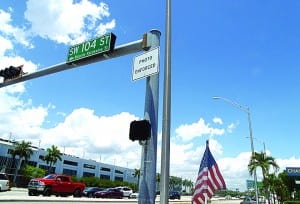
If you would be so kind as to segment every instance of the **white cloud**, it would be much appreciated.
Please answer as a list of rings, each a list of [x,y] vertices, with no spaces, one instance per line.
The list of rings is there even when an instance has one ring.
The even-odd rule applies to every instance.
[[[12,25],[12,18],[11,20],[12,9],[9,9],[9,12],[6,12],[2,10],[0,10],[0,25],[1,29],[0,31],[1,35],[2,35],[9,38],[9,39],[13,40],[18,43],[23,44],[23,45],[28,47],[32,47],[31,43],[29,42],[27,34],[24,29],[25,28],[20,27],[16,27]]]
[[[44,120],[47,115],[47,107],[43,107],[41,106],[37,107],[33,107],[30,100],[26,101],[22,101],[17,95],[20,94],[14,91],[10,93],[10,89],[15,89],[16,85],[9,88],[0,88],[0,116],[1,114],[0,123],[2,124],[0,127],[0,133],[5,134],[12,133],[13,139],[19,139],[36,138],[39,134]]]
[[[180,126],[175,130],[176,134],[180,137],[185,141],[189,141],[196,137],[200,137],[204,135],[208,135],[212,136],[216,135],[220,135],[224,134],[224,129],[212,128],[209,123],[206,124],[204,120],[205,119],[200,118],[198,122],[190,124],[185,124]]]
[[[251,153],[249,152],[245,152],[247,153],[241,153],[235,157],[222,158],[217,161],[220,170],[223,176],[225,181],[228,188],[233,189],[246,190],[246,180],[251,178],[248,171],[248,164],[250,157]]]
[[[2,58],[7,50],[11,50],[13,49],[13,45],[11,41],[2,37],[1,35],[0,38],[0,45],[1,43],[0,50],[0,59]]]
[[[25,28],[21,27],[17,27],[12,25],[12,20],[11,16],[13,12],[12,8],[7,9],[10,11],[6,12],[5,11],[0,9],[0,45],[1,43],[0,52],[0,59],[8,50],[12,50],[14,46],[13,45],[14,43],[18,43],[23,45],[29,48],[32,48],[33,46],[28,39],[28,36],[25,30]]]
[[[42,143],[43,146],[50,146],[54,144],[64,149],[65,153],[72,154],[76,154],[76,156],[82,156],[84,150],[84,155],[89,155],[98,159],[102,156],[102,161],[108,161],[110,164],[113,160],[117,159],[125,165],[125,161],[127,160],[133,159],[139,162],[139,157],[137,160],[135,152],[138,152],[140,147],[138,143],[134,143],[129,140],[129,130],[130,122],[139,118],[126,112],[111,116],[99,116],[95,115],[93,110],[84,108],[80,108],[67,115],[64,121],[53,128],[45,130],[41,133]]]
[[[108,29],[109,30],[112,30],[116,25],[116,24],[115,20],[112,20],[112,21],[105,23],[99,23],[101,24],[97,27],[96,31],[97,29],[97,34],[100,35],[102,35],[106,33]]]
[[[97,5],[87,0],[83,0],[78,3],[75,3],[71,0],[46,0],[42,1],[38,0],[29,0],[27,3],[27,9],[25,12],[25,17],[31,24],[31,29],[32,33],[46,39],[49,39],[61,43],[69,44],[70,43],[74,44],[89,38],[95,37],[96,33],[94,31],[105,33],[109,29],[113,29],[115,26],[115,21],[114,19],[105,23],[102,22],[104,18],[108,18],[110,14],[107,4],[101,2]]]
[[[222,125],[223,123],[221,118],[219,118],[215,117],[214,119],[213,117],[213,121],[214,123]]]
[[[227,126],[227,131],[230,133],[232,133],[234,129],[237,129],[235,128],[239,125],[239,121],[235,122],[237,123],[232,123]]]
[[[279,159],[281,158],[276,159],[277,164],[279,165],[280,169],[279,171],[282,172],[280,171],[286,170],[286,167],[299,167],[300,159],[300,158],[292,157],[285,159]]]

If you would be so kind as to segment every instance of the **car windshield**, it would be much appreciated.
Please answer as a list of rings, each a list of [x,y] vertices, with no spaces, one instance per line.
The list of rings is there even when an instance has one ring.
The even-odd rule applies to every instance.
[[[1,172],[0,176],[0,180],[8,180],[8,176],[6,174],[2,174]]]
[[[51,174],[46,176],[45,175],[44,179],[55,179],[55,175]]]

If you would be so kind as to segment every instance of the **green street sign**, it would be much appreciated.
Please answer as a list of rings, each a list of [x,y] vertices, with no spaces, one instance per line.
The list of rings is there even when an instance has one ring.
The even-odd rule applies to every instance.
[[[113,33],[109,33],[100,37],[81,43],[70,47],[69,50],[67,58],[67,64],[77,61],[85,60],[88,58],[93,57],[96,55],[105,53],[113,51],[115,45],[116,37]]]

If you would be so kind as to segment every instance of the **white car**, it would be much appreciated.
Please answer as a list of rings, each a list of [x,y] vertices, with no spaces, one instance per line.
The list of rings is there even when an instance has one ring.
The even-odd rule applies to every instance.
[[[130,194],[129,198],[132,199],[137,199],[139,194],[136,192],[131,194]]]
[[[122,192],[123,192],[123,197],[128,197],[128,199],[133,192],[131,188],[129,187],[115,187],[118,189]]]
[[[0,173],[0,191],[5,191],[10,190],[10,182],[8,176],[4,173]]]

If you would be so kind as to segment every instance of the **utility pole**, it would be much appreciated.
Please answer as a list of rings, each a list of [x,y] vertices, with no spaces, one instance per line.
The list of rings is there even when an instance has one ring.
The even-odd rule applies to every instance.
[[[150,76],[146,78],[146,89],[145,104],[144,119],[150,121],[151,127],[151,139],[141,142],[142,148],[142,153],[140,174],[139,193],[139,197],[138,204],[155,204],[156,188],[156,177],[157,143],[158,116],[158,112],[159,80],[159,75],[155,74]],[[147,35],[147,44],[151,45],[151,49],[157,47],[160,45],[160,41],[159,41],[161,33],[157,30],[151,30]]]

